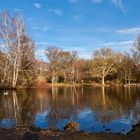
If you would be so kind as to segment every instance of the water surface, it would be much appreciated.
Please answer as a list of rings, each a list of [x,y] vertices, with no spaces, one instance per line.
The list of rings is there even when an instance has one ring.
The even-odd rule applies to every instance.
[[[85,131],[96,132],[101,132],[110,131],[114,133],[120,132],[124,134],[128,132],[132,129],[132,125],[140,122],[140,88],[136,87],[115,88],[111,87],[101,88],[86,87],[78,88],[58,88],[57,87],[50,89],[40,89],[19,91],[17,92],[13,91],[9,91],[9,95],[4,97],[2,89],[0,92],[0,128],[13,128],[17,126],[28,126],[33,125],[36,127],[46,128],[57,127],[62,130],[66,123],[70,121],[77,121],[80,125],[80,129]]]

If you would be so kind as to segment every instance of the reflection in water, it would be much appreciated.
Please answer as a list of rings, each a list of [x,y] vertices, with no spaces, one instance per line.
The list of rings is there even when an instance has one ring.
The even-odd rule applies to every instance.
[[[106,105],[105,92],[105,87],[103,85],[102,90],[102,101],[104,107]]]
[[[18,120],[19,116],[18,118],[19,113],[19,109],[17,96],[15,91],[14,90],[12,94],[13,96],[14,111],[14,116],[16,124],[17,127],[19,122]]]
[[[33,125],[37,127],[46,128],[54,127],[55,126],[61,129],[63,128],[65,124],[69,121],[77,121],[80,125],[81,130],[86,130],[90,131],[99,132],[109,129],[113,132],[121,132],[126,133],[131,129],[132,125],[140,121],[140,94],[139,96],[140,88],[115,88],[111,87],[93,88],[89,87],[75,88],[63,88],[53,87],[52,89],[32,90],[26,90],[18,92],[12,91],[8,96],[4,96],[0,93],[0,127],[6,127],[26,126]],[[1,93],[4,91],[0,91]]]

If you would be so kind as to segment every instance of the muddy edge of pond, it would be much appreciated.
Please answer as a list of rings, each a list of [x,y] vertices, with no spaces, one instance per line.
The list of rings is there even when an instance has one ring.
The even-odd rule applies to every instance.
[[[32,127],[27,128],[25,127],[19,127],[11,129],[7,129],[1,128],[0,131],[0,140],[110,140],[134,140],[132,139],[139,140],[140,138],[140,123],[136,125],[135,125],[131,131],[126,135],[124,135],[120,133],[112,134],[114,133],[108,132],[98,133],[84,132],[76,130],[68,130],[60,131],[60,130],[56,128],[48,129],[43,129]]]

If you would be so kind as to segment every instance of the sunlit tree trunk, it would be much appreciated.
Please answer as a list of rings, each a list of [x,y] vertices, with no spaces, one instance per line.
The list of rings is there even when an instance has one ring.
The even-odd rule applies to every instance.
[[[18,16],[15,21],[16,32],[17,42],[17,43],[15,47],[15,54],[14,58],[15,56],[14,61],[13,71],[13,75],[12,86],[15,88],[16,87],[19,73],[20,65],[21,67],[21,57],[22,53],[21,55],[21,50],[23,47],[23,45],[21,43],[21,38],[24,34],[24,27],[22,19],[20,16]]]
[[[106,77],[102,76],[102,84],[104,87],[105,83],[105,78]]]

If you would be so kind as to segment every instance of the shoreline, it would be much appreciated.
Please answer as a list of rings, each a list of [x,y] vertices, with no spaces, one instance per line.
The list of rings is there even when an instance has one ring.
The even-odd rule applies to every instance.
[[[87,86],[96,87],[127,87],[125,88],[130,87],[140,87],[140,86],[139,82],[138,84],[110,84],[102,85],[98,83],[91,83],[93,84],[87,83],[78,83],[74,84],[64,83],[55,83],[57,84],[46,83],[44,87],[44,85],[42,86],[38,86],[26,87],[22,87],[18,88],[17,86],[17,88],[7,87],[0,87],[0,90],[13,90],[28,89],[46,89],[54,87],[83,87]]]
[[[7,129],[5,128],[0,128],[0,139],[3,140],[130,140],[134,139],[135,140],[139,140],[140,138],[140,123],[135,125],[134,125],[132,130],[126,135],[125,135],[121,133],[102,132],[98,133],[89,132],[75,131],[60,131],[60,130],[56,128],[50,129],[44,129],[32,127],[27,128],[25,127],[20,127]]]

